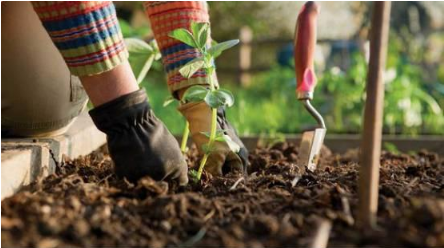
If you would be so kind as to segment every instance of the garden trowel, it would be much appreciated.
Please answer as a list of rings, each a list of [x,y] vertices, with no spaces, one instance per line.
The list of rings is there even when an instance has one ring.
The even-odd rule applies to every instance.
[[[295,67],[297,83],[296,91],[297,99],[302,102],[307,111],[314,117],[318,124],[318,126],[312,130],[303,133],[300,145],[299,156],[299,166],[303,168],[307,167],[311,171],[315,170],[318,162],[326,131],[326,127],[322,117],[310,103],[313,98],[313,93],[317,80],[314,71],[314,58],[316,42],[316,29],[317,19],[320,9],[316,3],[312,2],[306,2],[303,6],[298,16],[295,33],[295,47],[294,51]]]

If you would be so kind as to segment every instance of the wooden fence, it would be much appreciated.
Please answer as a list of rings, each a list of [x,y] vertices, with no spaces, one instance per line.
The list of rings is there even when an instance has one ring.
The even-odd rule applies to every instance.
[[[243,26],[239,31],[239,39],[240,41],[238,49],[238,62],[237,67],[222,67],[218,68],[218,71],[231,74],[236,74],[237,80],[241,86],[247,86],[251,83],[252,75],[257,72],[264,71],[271,69],[271,66],[254,66],[252,62],[252,57],[255,47],[263,45],[272,45],[277,46],[286,44],[293,43],[293,39],[266,38],[254,39],[254,35],[252,29],[247,26]],[[317,44],[330,44],[339,40],[327,39],[318,39]]]

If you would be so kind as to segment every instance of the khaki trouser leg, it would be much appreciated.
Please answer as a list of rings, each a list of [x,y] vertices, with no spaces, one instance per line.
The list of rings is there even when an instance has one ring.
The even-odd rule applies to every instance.
[[[1,77],[2,84],[1,95],[1,117],[2,135],[27,136],[52,136],[62,134],[86,106],[87,97],[77,77],[71,76],[67,66],[46,32],[29,2],[2,2],[1,17],[2,32],[1,45],[2,54],[1,59],[2,72]]]

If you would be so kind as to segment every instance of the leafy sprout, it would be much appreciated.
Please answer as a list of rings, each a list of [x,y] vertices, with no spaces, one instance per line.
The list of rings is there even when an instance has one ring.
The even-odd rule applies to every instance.
[[[209,23],[191,23],[190,30],[183,28],[177,29],[171,32],[169,36],[199,50],[200,56],[192,60],[179,69],[180,74],[185,78],[191,78],[197,72],[203,69],[208,77],[209,83],[209,87],[198,85],[193,86],[187,89],[183,97],[182,102],[204,102],[210,107],[212,112],[211,123],[211,131],[203,134],[210,138],[208,142],[201,147],[204,152],[204,156],[201,161],[199,168],[195,176],[197,180],[200,180],[204,167],[209,156],[214,150],[215,142],[225,142],[233,152],[238,152],[240,148],[238,144],[233,141],[228,135],[226,135],[224,130],[217,130],[217,108],[230,107],[234,105],[234,99],[233,95],[229,90],[217,88],[214,81],[213,74],[215,70],[215,65],[214,60],[226,50],[238,44],[240,40],[231,40],[219,43],[214,43],[209,47],[209,41],[210,27]],[[167,105],[172,101],[166,100]],[[182,144],[186,143],[182,140]],[[194,174],[189,174],[193,177]]]

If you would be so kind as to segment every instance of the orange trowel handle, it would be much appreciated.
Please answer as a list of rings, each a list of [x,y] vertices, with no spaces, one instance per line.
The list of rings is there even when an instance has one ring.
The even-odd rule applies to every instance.
[[[306,2],[299,13],[296,25],[294,47],[295,45],[294,53],[295,67],[297,83],[296,93],[299,100],[307,99],[311,100],[313,96],[313,92],[317,81],[314,71],[314,58],[316,42],[317,24],[317,17],[320,11],[320,7],[314,2]]]

